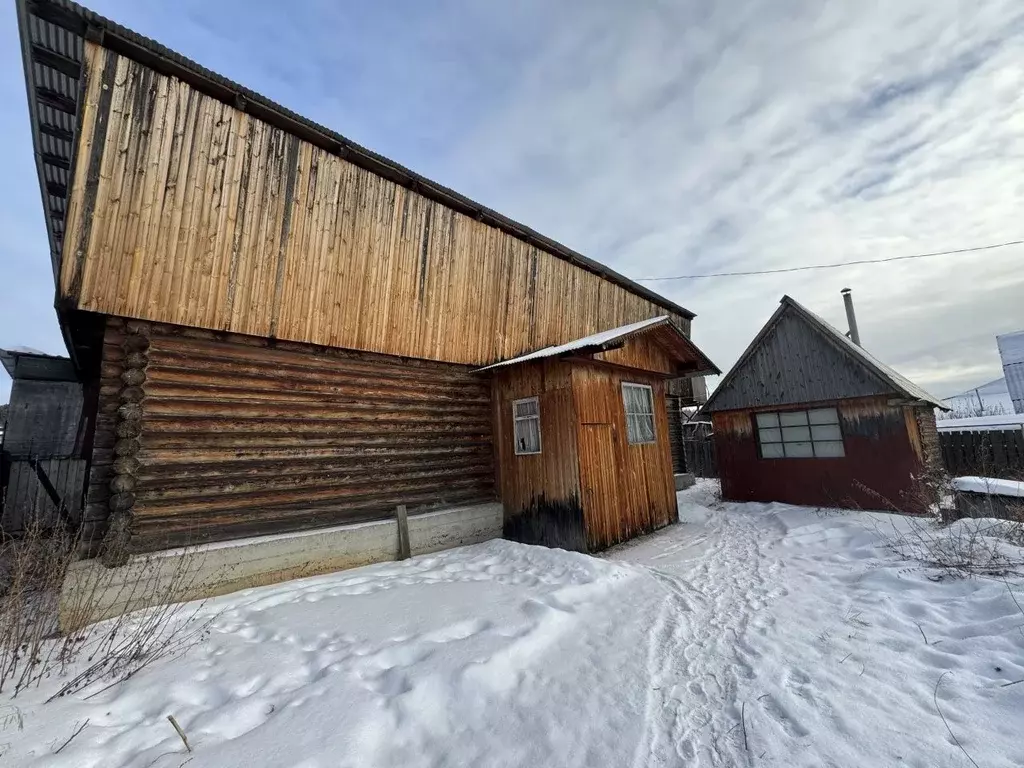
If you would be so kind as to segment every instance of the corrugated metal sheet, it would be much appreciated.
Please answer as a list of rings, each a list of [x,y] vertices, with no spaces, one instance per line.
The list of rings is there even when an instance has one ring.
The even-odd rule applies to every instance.
[[[1003,368],[1006,385],[1008,391],[1016,413],[1024,413],[1024,330],[1014,333],[997,336],[997,341]]]
[[[51,250],[51,259],[55,278],[59,273],[60,261],[63,245],[67,197],[74,154],[73,143],[76,121],[84,42],[81,35],[52,20],[61,16],[59,10],[55,15],[39,4],[21,0],[17,3],[34,146]]]
[[[666,393],[667,424],[670,449],[672,459],[673,473],[682,473],[685,467],[682,440],[682,429],[683,415],[681,411],[681,397],[676,394]]]
[[[105,380],[132,369],[145,375],[122,375],[117,395],[104,388],[100,413],[115,412],[110,503],[118,493],[130,507],[132,548],[137,550],[385,518],[402,502],[412,511],[494,499],[489,385],[466,368],[333,350],[162,326],[144,327],[140,334],[148,339],[148,349],[131,353],[119,321],[110,321],[106,350]],[[144,392],[140,426],[133,434],[124,390],[135,386]],[[101,472],[109,433],[105,428],[97,438],[97,467]]]
[[[705,408],[707,412],[757,407],[776,406],[896,393],[890,387],[831,343],[815,328],[794,312],[784,312],[746,358],[742,359],[714,393]]]

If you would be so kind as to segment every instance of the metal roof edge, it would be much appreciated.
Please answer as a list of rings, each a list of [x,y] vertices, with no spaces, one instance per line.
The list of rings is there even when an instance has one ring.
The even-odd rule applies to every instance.
[[[17,0],[20,33],[24,38],[26,22],[22,17],[22,9],[95,41],[105,47],[164,74],[176,77],[208,95],[241,110],[365,169],[415,191],[428,198],[514,236],[533,246],[619,285],[663,308],[692,320],[696,314],[613,270],[524,225],[466,197],[352,141],[337,133],[274,102],[268,98],[209,70],[197,63],[70,0]],[[23,38],[23,56],[29,55]]]

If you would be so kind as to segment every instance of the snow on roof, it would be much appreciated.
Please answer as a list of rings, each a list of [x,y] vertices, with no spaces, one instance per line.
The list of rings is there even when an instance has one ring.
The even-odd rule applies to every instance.
[[[483,371],[533,360],[556,356],[583,349],[602,346],[657,325],[669,323],[669,316],[660,316],[601,332],[563,344],[551,346],[514,358],[498,362],[479,369]]]
[[[1018,481],[972,476],[953,478],[952,485],[957,491],[978,493],[990,495],[1010,496],[1024,499],[1024,482]]]
[[[864,348],[856,344],[844,334],[814,313],[804,307],[789,296],[783,296],[782,304],[788,303],[799,311],[803,313],[839,344],[901,393],[913,399],[924,401],[944,410],[949,410],[947,406],[940,400],[867,352]]]
[[[937,421],[937,427],[939,431],[987,431],[1009,429],[1021,429],[1024,425],[1024,414],[1005,414],[997,415],[961,418],[957,419],[944,419]]]

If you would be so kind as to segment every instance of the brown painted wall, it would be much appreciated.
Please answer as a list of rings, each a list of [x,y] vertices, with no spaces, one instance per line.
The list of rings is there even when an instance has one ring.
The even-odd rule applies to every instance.
[[[90,505],[101,504],[106,493],[108,506],[129,518],[132,550],[148,550],[189,543],[387,518],[401,502],[415,511],[439,506],[495,500],[489,384],[466,367],[327,349],[250,337],[111,319],[107,331],[100,413],[106,420],[98,433],[90,496]],[[125,403],[125,390],[134,387],[141,396],[141,409]],[[111,416],[116,443],[108,448]]]
[[[587,546],[580,493],[576,424],[576,407],[573,397],[571,364],[556,359],[496,370],[493,380],[494,433],[500,492],[505,511],[505,536],[514,540],[585,552]],[[518,399],[536,396],[539,400],[541,435],[541,454],[516,455],[514,449],[513,402]]]
[[[801,505],[897,510],[916,513],[923,512],[925,506],[916,479],[922,475],[923,464],[914,443],[917,437],[908,431],[908,419],[903,407],[888,404],[888,398],[860,398],[837,402],[810,404],[805,407],[839,407],[846,457],[831,459],[763,459],[759,457],[752,411],[725,411],[712,414],[723,499],[739,501],[782,502]],[[782,410],[767,407],[765,411]]]
[[[484,364],[669,312],[644,296],[307,143],[188,86],[91,43],[86,43],[86,75],[80,134],[66,226],[59,294],[66,306],[106,314],[351,349],[470,364]],[[676,325],[688,333],[690,320],[673,314]]]

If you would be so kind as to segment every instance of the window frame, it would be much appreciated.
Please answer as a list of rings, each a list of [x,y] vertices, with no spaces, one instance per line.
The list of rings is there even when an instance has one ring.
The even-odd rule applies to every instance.
[[[825,406],[814,408],[807,408],[767,411],[756,411],[751,414],[759,459],[771,461],[793,459],[846,459],[845,444],[845,434],[842,427],[842,420],[838,406]],[[785,445],[809,444],[812,452],[808,455],[787,455]],[[835,421],[812,423],[811,418],[812,412],[831,411],[835,414]],[[819,455],[819,444],[837,444],[842,448],[842,455]],[[815,428],[820,429],[834,427],[838,433],[838,438],[814,438]],[[807,440],[786,440],[786,430],[807,429]],[[782,446],[783,455],[775,456],[766,456],[764,450],[765,444]],[[783,415],[789,415],[791,421],[793,415],[803,414],[803,424],[783,424]],[[776,426],[761,426],[758,416],[775,416]],[[772,430],[779,432],[779,439],[764,441],[761,433]]]
[[[649,445],[657,443],[656,408],[653,387],[647,384],[622,381],[621,387],[624,417],[626,425],[626,431],[627,445]],[[630,413],[626,394],[627,388],[640,389],[646,391],[648,401],[650,405],[650,413]],[[652,436],[650,440],[641,440],[635,441],[631,439],[629,425],[630,417],[649,416]]]
[[[540,413],[539,396],[514,399],[512,403],[513,431],[513,439],[514,455],[521,456],[538,455],[542,453],[542,435]],[[525,450],[520,450],[517,428],[518,422],[536,420],[537,426],[537,450],[533,451]],[[536,415],[517,416],[517,405],[528,402],[536,403]]]

